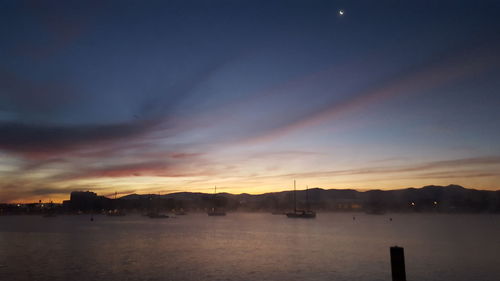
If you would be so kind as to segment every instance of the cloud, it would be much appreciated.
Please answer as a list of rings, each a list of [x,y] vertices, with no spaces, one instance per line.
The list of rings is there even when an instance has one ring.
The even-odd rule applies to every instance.
[[[46,181],[40,181],[34,182],[21,179],[17,179],[7,182],[0,182],[0,203],[11,202],[18,202],[22,200],[25,202],[37,202],[38,200],[49,201],[47,200],[56,201],[60,201],[69,199],[69,195],[72,191],[85,190],[91,190],[100,194],[103,192],[109,192],[109,187],[90,186],[73,182],[69,184],[63,184]],[[121,192],[127,192],[132,193],[136,191],[131,189],[127,190],[122,189]]]
[[[72,150],[82,148],[90,148],[94,146],[108,144],[114,141],[136,137],[143,135],[151,130],[157,123],[155,120],[151,121],[147,120],[145,121],[136,121],[128,123],[108,125],[91,125],[69,126],[47,125],[28,124],[12,122],[4,122],[0,123],[0,149],[6,151],[18,153],[26,156],[49,155],[66,152]]]
[[[58,197],[55,195],[60,195],[67,194],[69,190],[66,190],[52,183],[41,181],[34,182],[34,181],[18,178],[13,179],[9,178],[3,178],[0,182],[0,203],[17,201],[24,198],[36,196],[41,195],[45,195],[48,197]]]
[[[90,166],[84,166],[75,168],[68,172],[63,172],[51,178],[51,180],[62,181],[83,179],[114,178],[120,178],[146,176],[153,177],[186,177],[209,176],[217,174],[216,168],[208,164],[206,160],[193,156],[185,158],[174,158],[162,160],[156,160],[136,162],[121,164],[102,164]]]
[[[332,120],[348,113],[359,111],[368,106],[378,103],[396,96],[420,93],[475,75],[497,68],[500,62],[500,58],[497,54],[500,45],[496,41],[486,46],[478,46],[471,48],[466,48],[452,52],[441,58],[432,57],[428,62],[421,65],[399,73],[357,92],[352,93],[341,99],[326,102],[310,111],[305,111],[300,115],[292,115],[284,122],[279,123],[271,121],[262,126],[262,130],[257,131],[242,142],[246,143],[263,142],[275,139],[304,128],[317,125],[327,120]],[[315,83],[325,83],[323,75],[318,74],[311,77],[323,78]],[[331,69],[327,69],[323,73],[330,73]],[[338,91],[334,86],[330,91]]]
[[[20,76],[10,71],[0,71],[0,91],[4,92],[0,98],[0,150],[32,158],[41,158],[60,157],[62,153],[86,157],[97,157],[108,156],[131,150],[149,149],[164,145],[162,141],[174,135],[178,135],[200,127],[205,127],[212,121],[198,118],[183,103],[190,100],[196,100],[194,91],[223,65],[235,57],[228,56],[218,62],[206,63],[192,71],[185,77],[181,77],[172,83],[156,85],[153,91],[148,93],[126,93],[120,97],[121,104],[109,104],[106,93],[85,93],[83,89],[76,88],[60,79],[56,82],[41,80],[35,80]],[[114,116],[124,107],[130,116]],[[177,153],[174,157],[189,157],[189,154]],[[104,107],[109,107],[109,111],[101,111]]]
[[[174,153],[170,154],[170,157],[176,159],[185,159],[194,158],[204,155],[201,153],[185,153],[180,152],[182,153]]]
[[[279,175],[258,177],[259,178],[305,178],[309,177],[313,178],[318,177],[346,176],[355,175],[377,175],[381,176],[400,173],[415,172],[428,172],[427,175],[431,176],[430,171],[444,169],[445,171],[436,172],[436,177],[441,177],[450,173],[449,169],[455,169],[465,167],[473,167],[478,169],[484,166],[493,166],[500,165],[500,156],[492,156],[490,157],[484,157],[466,158],[450,160],[434,161],[420,164],[376,167],[369,167],[357,169],[332,170],[326,171],[310,172],[292,173]],[[491,173],[481,173],[485,176],[491,176]],[[426,175],[424,174],[414,176],[417,177],[422,177]],[[468,172],[464,172],[464,178],[470,171]],[[474,172],[475,177],[479,175],[477,172]],[[498,173],[494,175],[500,175],[500,173]]]
[[[473,171],[467,170],[452,171],[436,172],[432,172],[419,174],[413,177],[416,178],[427,179],[429,178],[436,179],[440,179],[463,178],[478,178],[491,177],[500,176],[500,171],[494,172],[486,172],[481,169],[471,170]]]

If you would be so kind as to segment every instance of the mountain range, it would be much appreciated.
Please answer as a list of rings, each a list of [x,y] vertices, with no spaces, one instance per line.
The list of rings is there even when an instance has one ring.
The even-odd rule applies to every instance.
[[[494,191],[470,189],[458,185],[438,186],[431,185],[418,188],[410,188],[394,190],[377,190],[359,191],[351,189],[329,189],[313,188],[306,190],[297,190],[295,195],[298,209],[310,208],[319,211],[363,211],[369,213],[402,212],[500,212],[500,190]],[[251,211],[266,211],[279,212],[294,209],[294,191],[283,191],[254,195],[244,193],[240,194],[220,193],[216,194],[181,192],[161,195],[151,194],[132,194],[117,199],[124,208],[140,208],[145,206],[152,200],[159,201],[159,205],[169,208],[179,208],[195,210],[203,210],[213,206],[224,207],[228,210]]]

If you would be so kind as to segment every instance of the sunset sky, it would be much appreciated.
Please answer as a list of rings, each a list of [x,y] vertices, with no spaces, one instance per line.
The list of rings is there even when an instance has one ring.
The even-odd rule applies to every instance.
[[[387,189],[455,184],[481,189],[500,190],[500,1],[279,1],[275,0],[255,1],[126,1],[115,1],[0,1],[0,202],[66,200],[72,190],[91,190],[101,195],[187,191],[212,192],[216,184],[220,192],[259,193],[291,189],[295,178],[299,187]]]

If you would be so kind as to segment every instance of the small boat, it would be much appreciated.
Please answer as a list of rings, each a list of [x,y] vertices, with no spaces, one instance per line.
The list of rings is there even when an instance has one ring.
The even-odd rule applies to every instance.
[[[308,194],[308,186],[306,189],[306,206],[307,206],[306,210],[301,210],[297,209],[296,198],[296,182],[294,179],[294,208],[293,212],[289,212],[285,215],[289,218],[315,218],[317,214],[313,211],[309,209]]]
[[[213,204],[214,202],[214,207],[210,209],[207,213],[208,216],[226,216],[226,212],[222,209],[218,209],[216,206],[216,198],[217,194],[216,190],[216,186],[215,185]]]
[[[150,197],[149,199],[151,206],[150,204],[149,211],[144,215],[147,216],[153,219],[162,219],[169,218],[169,216],[165,214],[160,213],[160,204],[159,200],[161,200],[161,196],[159,192],[157,199],[158,197],[158,200],[153,200],[153,197]],[[159,201],[157,202],[152,202],[154,201]],[[155,204],[156,206],[156,207],[154,206]]]
[[[57,216],[56,210],[55,209],[54,204],[51,200],[50,203],[48,203],[46,211],[43,213],[43,217],[46,218],[52,218]],[[44,205],[45,204],[40,205],[43,207]],[[41,204],[41,199],[40,202]]]
[[[117,192],[115,192],[114,197],[114,199],[113,203],[115,206],[115,208],[107,211],[106,214],[108,216],[124,216],[126,215],[124,211],[120,209],[118,209],[118,207],[116,203],[117,201]]]
[[[155,219],[160,219],[169,218],[169,216],[164,214],[156,213],[149,213],[146,215],[150,218]]]
[[[117,209],[113,209],[115,210],[110,210],[107,212],[106,213],[107,216],[124,216],[126,215],[125,212],[122,211]]]
[[[186,213],[185,210],[182,208],[178,208],[180,209],[173,209],[172,211],[174,215],[179,216],[187,215],[187,211]]]
[[[316,213],[314,211],[306,210],[294,210],[296,211],[292,212],[286,214],[288,218],[314,218],[316,217]]]
[[[213,208],[207,212],[207,215],[210,216],[224,216],[227,214],[223,211],[220,211],[219,209],[219,211],[214,208]]]

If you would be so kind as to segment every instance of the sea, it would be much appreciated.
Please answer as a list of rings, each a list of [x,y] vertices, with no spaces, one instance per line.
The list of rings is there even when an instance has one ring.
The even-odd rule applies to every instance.
[[[202,213],[194,213],[167,219],[151,219],[137,214],[120,217],[95,216],[92,222],[89,215],[62,215],[50,218],[38,216],[0,216],[0,281],[29,280],[45,281],[90,280],[162,280],[166,281],[233,280],[348,281],[391,281],[390,246],[404,247],[407,280],[500,281],[500,215],[428,214],[396,214],[374,215],[358,213],[318,213],[317,219],[290,219],[285,216],[265,213],[229,213],[225,216],[212,217]]]

